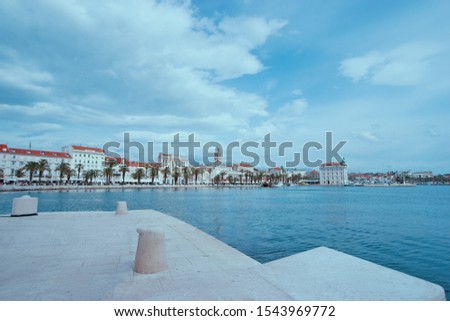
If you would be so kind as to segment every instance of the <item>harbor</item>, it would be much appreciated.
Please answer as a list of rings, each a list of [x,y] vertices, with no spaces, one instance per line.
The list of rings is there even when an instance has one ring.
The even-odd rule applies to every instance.
[[[264,264],[321,247],[327,247],[443,286],[448,300],[450,292],[449,240],[448,235],[449,225],[447,209],[450,205],[447,186],[419,186],[412,188],[370,188],[303,186],[276,188],[188,188],[182,187],[170,188],[52,191],[12,192],[0,193],[0,214],[10,215],[14,198],[20,198],[26,195],[39,198],[38,213],[62,213],[107,212],[115,211],[116,202],[123,201],[127,202],[129,210],[155,210],[187,223],[219,240],[258,262]]]
[[[440,286],[325,247],[321,247],[263,264],[257,261],[190,225],[172,217],[153,210],[128,211],[117,216],[114,212],[86,212],[42,213],[27,217],[14,217],[4,216],[0,218],[0,245],[2,249],[0,293],[0,300],[224,300],[445,300],[444,289]],[[138,238],[137,228],[156,228],[164,233],[167,269],[158,273],[146,274],[135,273],[134,268]]]

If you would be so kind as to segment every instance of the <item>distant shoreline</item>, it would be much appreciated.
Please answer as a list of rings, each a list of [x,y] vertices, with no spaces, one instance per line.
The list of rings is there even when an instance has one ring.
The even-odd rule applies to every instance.
[[[15,186],[5,185],[0,188],[0,193],[5,192],[28,192],[51,191],[66,191],[89,190],[112,190],[135,189],[149,189],[180,188],[184,188],[188,189],[193,188],[258,188],[262,186],[258,185],[99,185],[65,186]]]

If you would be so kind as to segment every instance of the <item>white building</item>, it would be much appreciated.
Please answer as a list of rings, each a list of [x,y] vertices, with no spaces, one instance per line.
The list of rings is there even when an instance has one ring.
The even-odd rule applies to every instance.
[[[344,160],[343,162],[339,163],[335,162],[331,163],[325,163],[320,166],[320,185],[348,185],[348,175],[347,166]]]
[[[26,149],[14,148],[10,148],[4,144],[0,144],[0,168],[3,173],[3,178],[4,182],[14,182],[19,180],[15,177],[18,170],[23,168],[28,162],[38,162],[42,159],[46,160],[48,164],[49,170],[44,171],[42,179],[43,182],[48,181],[57,181],[59,178],[59,174],[55,169],[62,163],[70,163],[71,157],[68,153],[62,152]],[[33,181],[38,181],[38,173],[37,170],[34,174]],[[28,174],[20,180],[28,181]]]
[[[77,169],[77,165],[81,164],[82,168],[81,173],[86,172],[90,170],[96,170],[102,172],[104,167],[105,157],[103,150],[99,148],[74,145],[62,147],[63,152],[67,153],[71,156],[71,160],[70,165],[72,169]]]
[[[420,172],[415,172],[411,175],[415,178],[421,179],[426,178],[432,178],[433,176],[433,175],[432,171],[424,171]]]
[[[161,181],[166,184],[174,184],[174,179],[173,175],[177,170],[179,174],[178,183],[180,183],[183,179],[182,168],[186,167],[190,167],[188,160],[178,155],[170,154],[160,153],[158,157],[158,163],[160,164],[160,168],[159,173]],[[167,176],[164,180],[164,173],[166,170],[167,167]]]

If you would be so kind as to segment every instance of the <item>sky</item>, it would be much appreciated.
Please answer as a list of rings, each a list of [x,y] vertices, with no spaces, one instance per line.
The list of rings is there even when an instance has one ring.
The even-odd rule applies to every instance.
[[[294,151],[304,157],[303,146],[315,141],[325,147],[326,132],[332,132],[334,147],[341,141],[347,141],[338,154],[346,160],[351,172],[406,170],[450,173],[450,5],[450,1],[279,0],[155,1],[151,0],[105,1],[0,0],[0,142],[12,147],[55,150],[67,145],[77,144],[100,147],[109,142],[117,142],[124,146],[124,133],[128,133],[131,140],[145,145],[153,141],[156,155],[164,142],[172,142],[177,132],[184,141],[192,133],[202,146],[214,140],[226,148],[230,143],[261,142],[268,133],[277,146],[284,142],[293,142],[283,156],[277,148],[272,148],[270,156],[279,166],[292,159]],[[326,159],[324,149],[311,149],[310,159]],[[236,149],[232,153],[234,161],[250,161]],[[264,149],[259,147],[252,150],[261,155]],[[194,153],[201,155],[201,148]]]

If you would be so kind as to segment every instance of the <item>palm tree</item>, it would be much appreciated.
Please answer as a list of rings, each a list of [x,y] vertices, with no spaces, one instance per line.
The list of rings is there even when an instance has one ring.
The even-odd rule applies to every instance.
[[[226,175],[225,171],[222,171],[220,174],[221,181],[223,184],[225,173]]]
[[[76,171],[72,169],[69,168],[66,172],[67,178],[66,183],[69,183],[72,176],[73,177],[75,174],[76,176]]]
[[[37,164],[38,164],[38,169],[37,167],[39,178],[39,183],[40,185],[41,181],[43,175],[46,170],[49,171],[50,169],[48,163],[49,162],[45,159],[41,159]]]
[[[31,184],[33,179],[34,172],[38,170],[39,166],[38,162],[32,161],[28,162],[27,162],[23,168],[24,170],[29,172],[29,184]]]
[[[166,166],[163,171],[164,179],[164,184],[167,184],[167,178],[170,173],[171,175],[169,167]]]
[[[144,167],[145,169],[145,177],[148,178],[148,170],[152,167],[150,163],[145,163]]]
[[[81,164],[77,164],[76,166],[75,164],[75,168],[77,171],[77,180],[81,179],[80,178],[80,173],[83,168],[83,165]]]
[[[213,168],[209,167],[208,166],[207,171],[209,175],[209,178],[211,182],[212,183],[213,183],[213,179],[211,177],[212,169]]]
[[[179,175],[180,177],[180,171],[179,173],[178,167],[175,167],[173,171],[172,175],[174,179],[174,184],[176,185],[178,181]]]
[[[24,177],[25,175],[24,171],[23,169],[19,169],[15,172],[15,176],[19,179]]]
[[[252,172],[248,171],[248,175],[250,180],[250,184],[253,184],[254,174]]]
[[[122,165],[121,167],[120,165],[119,172],[121,172],[122,176],[122,184],[123,186],[125,182],[125,178],[126,172],[129,172],[129,170],[127,166],[126,165]]]
[[[152,181],[151,182],[152,186],[154,184],[154,180],[157,175],[158,177],[159,168],[155,166],[154,166],[152,167],[151,168],[151,173],[150,173]]]
[[[201,180],[203,184],[204,181],[203,177],[205,170],[203,166],[202,166],[199,171],[199,175],[201,175]],[[196,185],[197,183],[197,177],[196,179]]]
[[[56,169],[54,170],[59,171],[60,175],[59,176],[60,180],[60,184],[61,184],[64,177],[70,170],[70,165],[68,163],[62,162],[56,167]]]
[[[110,166],[103,168],[103,174],[106,179],[106,185],[109,185],[111,182],[111,178],[113,174],[113,170],[112,167],[108,167]]]
[[[230,185],[233,184],[233,176],[229,175],[228,174],[227,179]]]
[[[189,184],[188,183],[190,172],[188,167],[186,166],[187,167],[183,167],[182,172],[183,172],[183,176],[185,185]]]
[[[198,176],[199,175],[201,170],[198,168],[193,168],[193,171],[192,172],[194,176],[195,183],[197,186],[197,182]]]
[[[143,168],[137,168],[133,174],[132,175],[133,178],[136,179],[137,179],[139,186],[141,183],[141,179],[144,175],[145,173]]]
[[[213,181],[215,184],[219,184],[220,180],[220,175],[216,175],[213,180]]]
[[[98,172],[95,170],[90,170],[86,172],[85,177],[86,182],[90,181],[89,182],[89,184],[92,185],[92,183],[93,179],[97,177],[98,176]]]

